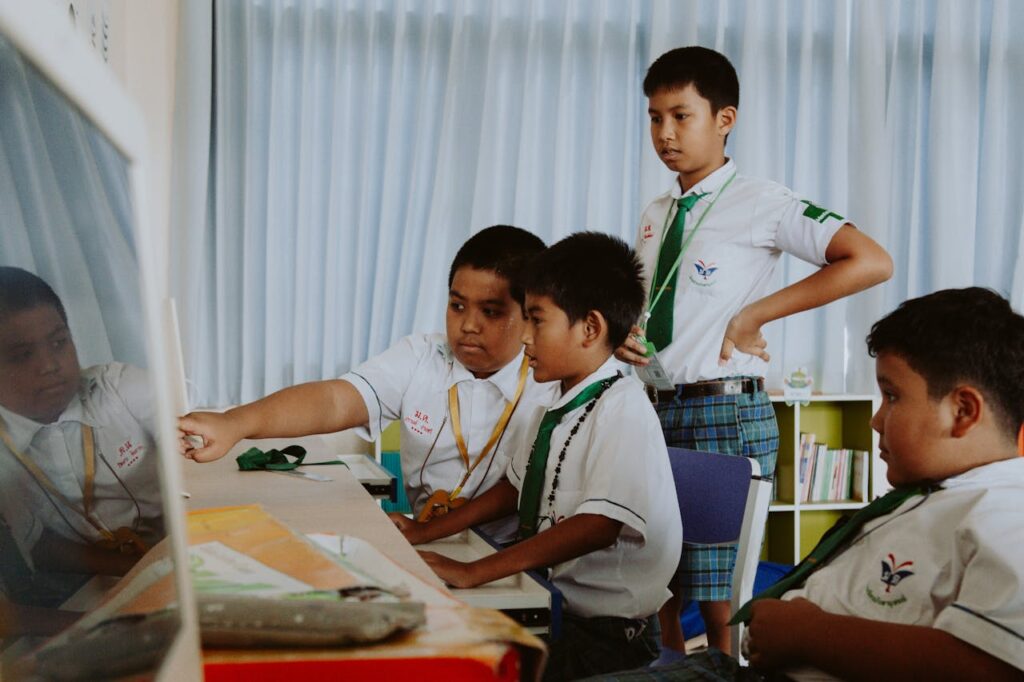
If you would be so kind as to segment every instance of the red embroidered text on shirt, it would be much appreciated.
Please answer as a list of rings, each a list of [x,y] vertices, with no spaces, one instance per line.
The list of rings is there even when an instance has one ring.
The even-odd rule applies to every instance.
[[[419,410],[414,410],[413,413],[405,417],[404,421],[411,431],[420,435],[428,435],[433,432],[433,428],[430,424],[430,418],[428,414]]]

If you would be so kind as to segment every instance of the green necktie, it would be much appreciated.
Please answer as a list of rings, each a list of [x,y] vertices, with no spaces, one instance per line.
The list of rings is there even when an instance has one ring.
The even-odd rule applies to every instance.
[[[705,194],[690,194],[677,200],[678,209],[673,222],[663,240],[651,289],[651,297],[656,296],[659,291],[664,290],[651,310],[646,330],[646,338],[653,343],[657,350],[661,350],[671,342],[673,331],[674,296],[680,268],[673,268],[682,250],[682,240],[686,216],[696,203]]]
[[[853,516],[839,520],[822,538],[812,551],[782,579],[754,597],[742,606],[729,622],[730,625],[749,621],[751,616],[751,607],[754,601],[765,598],[779,598],[787,591],[801,586],[812,572],[827,564],[868,521],[890,513],[912,497],[923,494],[935,488],[912,487],[914,488],[896,488],[857,511]]]
[[[541,497],[543,490],[552,432],[559,423],[564,415],[598,397],[621,376],[617,375],[590,384],[564,406],[546,412],[541,422],[530,456],[524,478],[519,507],[519,538],[524,539],[533,536],[536,532]]]

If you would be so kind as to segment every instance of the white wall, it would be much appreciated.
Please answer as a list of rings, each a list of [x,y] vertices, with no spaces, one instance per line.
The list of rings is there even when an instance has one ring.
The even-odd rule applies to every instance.
[[[176,52],[179,0],[108,0],[111,20],[111,40],[109,62],[114,72],[141,109],[147,130],[150,149],[150,203],[153,225],[157,232],[157,278],[161,297],[167,294],[169,286],[168,260],[169,244],[170,188]]]

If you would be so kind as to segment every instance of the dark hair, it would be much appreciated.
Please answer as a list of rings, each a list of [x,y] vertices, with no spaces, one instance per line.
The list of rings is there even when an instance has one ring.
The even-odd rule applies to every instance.
[[[545,249],[545,244],[538,236],[521,228],[505,225],[496,225],[484,229],[472,236],[460,247],[451,264],[447,285],[451,287],[456,271],[463,266],[492,271],[509,281],[511,297],[522,305],[524,301],[524,292],[520,281],[523,268],[530,259]]]
[[[667,89],[681,89],[691,84],[702,97],[709,101],[713,115],[726,106],[739,107],[739,82],[735,69],[725,56],[713,50],[699,46],[688,46],[673,49],[663,54],[654,61],[649,68],[643,83],[643,90],[646,96],[650,97],[659,91]]]
[[[622,344],[641,314],[645,301],[641,264],[634,251],[621,239],[598,232],[581,232],[570,235],[553,245],[532,261],[524,276],[525,290],[531,294],[547,296],[565,312],[571,325],[580,321],[591,311],[599,311],[608,323],[608,340],[612,350]]]
[[[926,380],[930,397],[937,399],[947,394],[960,382],[972,385],[984,394],[1004,428],[1015,440],[1024,418],[1024,317],[1014,312],[1007,300],[989,289],[974,287],[963,289],[948,289],[903,302],[897,309],[874,324],[866,340],[870,355],[875,357],[884,351],[898,356]]]
[[[33,308],[42,305],[49,305],[55,308],[65,323],[67,322],[66,312],[60,299],[51,287],[42,279],[36,275],[20,268],[8,266],[0,266],[0,316],[5,318],[12,314]]]

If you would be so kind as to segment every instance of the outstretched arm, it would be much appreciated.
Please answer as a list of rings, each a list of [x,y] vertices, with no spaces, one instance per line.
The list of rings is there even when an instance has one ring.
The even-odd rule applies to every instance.
[[[468,501],[460,507],[451,510],[446,514],[424,524],[396,513],[388,514],[392,521],[411,544],[421,544],[452,535],[467,528],[499,519],[515,512],[517,508],[518,490],[504,478],[494,486],[481,495]]]
[[[736,349],[765,359],[769,359],[761,329],[767,323],[793,314],[821,306],[888,280],[892,276],[893,266],[892,259],[882,247],[869,237],[849,224],[844,224],[834,235],[826,250],[826,265],[806,278],[746,306],[729,321],[720,351],[720,362],[725,364]]]
[[[579,514],[570,517],[550,528],[530,538],[508,548],[473,562],[465,563],[452,560],[432,552],[420,552],[424,559],[443,581],[455,587],[472,587],[503,578],[525,570],[549,567],[610,546],[617,540],[623,523],[598,514]]]
[[[247,438],[284,438],[334,432],[366,424],[369,417],[363,398],[353,385],[343,380],[330,380],[302,384],[281,390],[259,400],[230,410],[224,413],[194,412],[178,419],[182,440],[182,454],[199,462],[213,461],[222,457],[240,440]],[[205,444],[197,448],[185,438],[188,436],[200,436]]]
[[[748,645],[748,657],[754,667],[764,670],[775,670],[801,665],[812,666],[846,680],[910,679],[945,680],[980,679],[989,680],[1020,680],[1021,671],[944,631],[922,626],[897,624],[827,613],[804,598],[787,601],[764,599],[753,603]]]

